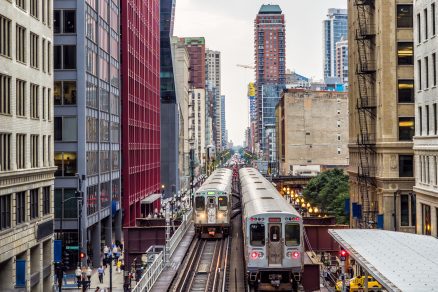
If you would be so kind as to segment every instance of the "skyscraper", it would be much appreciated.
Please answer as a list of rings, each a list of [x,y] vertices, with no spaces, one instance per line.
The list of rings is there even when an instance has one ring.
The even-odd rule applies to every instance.
[[[341,9],[331,8],[328,10],[327,19],[323,20],[324,32],[323,40],[324,52],[324,78],[329,77],[336,77],[336,43],[342,39],[347,40],[348,30],[348,18],[347,9]]]
[[[121,240],[121,229],[120,194],[121,190],[120,115],[120,66],[119,9],[118,2],[108,1],[67,1],[55,0],[54,5],[54,31],[55,35],[54,58],[55,80],[54,85],[55,121],[55,165],[59,167],[55,174],[55,212],[56,222],[55,229],[67,245],[79,245],[96,266],[100,264],[101,244],[102,240],[108,245],[115,240]],[[80,203],[84,206],[78,210],[75,195],[76,189],[84,196]],[[116,238],[112,238],[113,228],[113,215],[115,224],[114,231]],[[81,218],[81,225],[78,229],[78,214]]]
[[[225,106],[226,100],[225,95],[221,95],[221,137],[222,143],[221,145],[223,149],[227,147],[227,143],[228,143],[227,139],[226,130],[226,123]]]
[[[256,150],[262,150],[263,138],[262,101],[262,86],[266,84],[285,84],[285,19],[281,9],[278,5],[262,5],[258,13],[254,22],[255,43],[254,46],[257,93],[256,100],[256,131],[255,135],[256,143]]]
[[[159,207],[159,197],[150,195],[160,193],[160,90],[159,86],[160,78],[159,24],[160,15],[159,0],[150,1],[148,6],[135,2],[130,3],[128,8],[128,1],[121,1],[122,6],[121,23],[122,32],[121,45],[122,58],[121,71],[123,85],[122,90],[122,147],[123,163],[122,168],[124,223],[124,227],[134,226],[136,218],[149,215],[145,210],[154,210]]]
[[[53,195],[54,173],[56,169],[53,162],[53,62],[52,53],[53,37],[52,6],[50,1],[38,2],[38,7],[25,5],[23,1],[2,1],[0,12],[0,211],[0,291],[49,291],[53,290]],[[65,170],[70,171],[69,165],[65,165]],[[71,93],[67,89],[66,96]]]
[[[207,49],[205,56],[205,65],[207,88],[207,94],[206,96],[207,100],[206,105],[210,105],[210,107],[207,106],[207,119],[210,118],[212,127],[211,139],[217,150],[220,151],[222,147],[222,136],[221,113],[221,54],[219,51],[209,50]]]
[[[335,48],[336,46],[336,63],[335,67],[336,69],[335,76],[339,78],[339,79],[343,84],[348,83],[348,40],[343,38],[342,37],[340,41],[336,43]]]

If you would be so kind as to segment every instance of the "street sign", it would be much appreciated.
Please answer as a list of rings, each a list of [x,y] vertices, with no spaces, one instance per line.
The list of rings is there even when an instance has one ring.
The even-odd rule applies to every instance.
[[[66,249],[69,250],[79,250],[79,246],[66,246]]]

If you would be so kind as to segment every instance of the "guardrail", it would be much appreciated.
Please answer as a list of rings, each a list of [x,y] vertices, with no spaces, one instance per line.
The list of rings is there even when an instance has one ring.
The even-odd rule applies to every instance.
[[[148,259],[150,259],[152,255],[154,257],[153,261],[147,266],[146,270],[139,281],[136,285],[132,290],[134,292],[146,292],[150,291],[158,278],[165,267],[165,262],[164,251],[160,251],[159,253],[155,251],[155,246],[151,246],[146,252]],[[182,222],[178,228],[172,236],[168,243],[164,248],[166,249],[167,257],[168,259],[172,256],[178,245],[184,236],[187,230],[191,226],[191,222],[193,211],[191,210],[187,213],[183,214]]]

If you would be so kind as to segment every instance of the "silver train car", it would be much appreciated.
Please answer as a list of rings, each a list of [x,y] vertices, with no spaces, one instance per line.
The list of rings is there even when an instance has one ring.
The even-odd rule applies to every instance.
[[[195,227],[195,231],[198,236],[202,238],[222,238],[228,236],[230,229],[230,219],[232,204],[232,171],[225,168],[219,168],[213,172],[196,192],[194,198],[194,209],[195,215],[194,219]]]
[[[290,205],[286,201],[270,182],[254,168],[243,168],[239,171],[242,199],[242,225],[244,237],[244,255],[247,280],[253,289],[267,291],[297,291],[300,284],[304,263],[303,225],[302,216]]]

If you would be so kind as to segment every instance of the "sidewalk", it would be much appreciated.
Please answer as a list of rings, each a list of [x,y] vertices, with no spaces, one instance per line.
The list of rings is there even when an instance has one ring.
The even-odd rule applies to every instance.
[[[97,269],[93,269],[91,280],[91,284],[90,289],[86,290],[91,292],[95,290],[98,285],[101,288],[106,288],[108,292],[109,291],[110,283],[110,271],[109,264],[108,266],[105,270],[104,278],[103,280],[103,284],[101,284],[100,285],[98,276]],[[116,268],[113,263],[112,270],[112,280],[113,292],[116,292],[123,291],[123,272],[116,272]],[[64,288],[61,290],[66,291],[83,291],[80,289]]]

